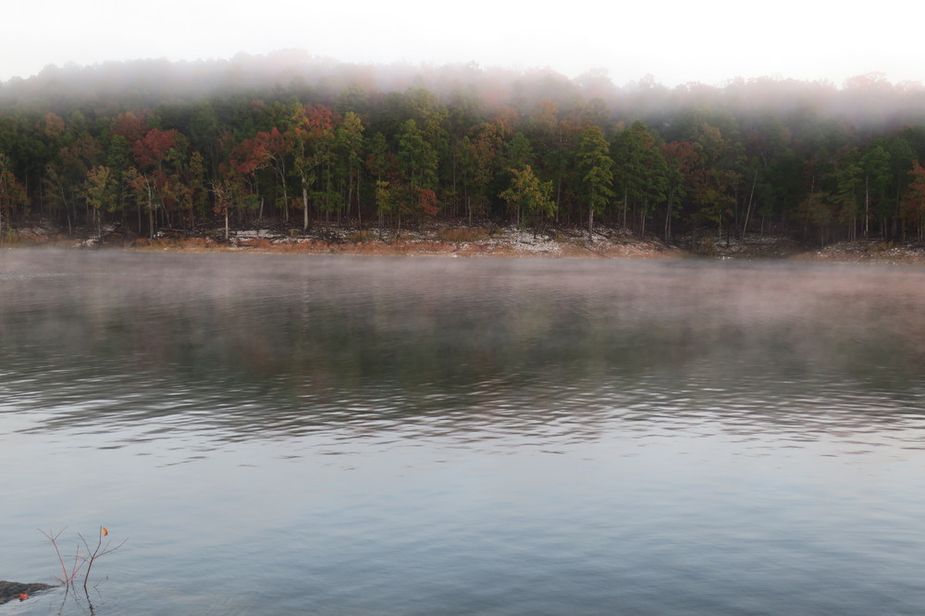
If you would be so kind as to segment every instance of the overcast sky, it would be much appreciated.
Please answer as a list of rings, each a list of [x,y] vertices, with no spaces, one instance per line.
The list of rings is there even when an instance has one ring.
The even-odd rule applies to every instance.
[[[0,80],[30,76],[49,64],[90,64],[108,60],[165,57],[171,59],[228,58],[241,51],[254,54],[293,48],[349,62],[389,63],[399,61],[435,64],[475,62],[483,66],[523,68],[549,67],[573,77],[592,69],[604,69],[618,85],[649,74],[669,86],[694,80],[718,85],[733,77],[776,76],[841,83],[849,76],[880,71],[893,81],[925,81],[925,48],[922,43],[925,3],[912,0],[879,0],[875,3],[783,0],[761,2],[714,0],[599,0],[528,1],[472,0],[461,2],[406,0],[157,0],[149,2],[58,0],[7,0],[0,18]]]

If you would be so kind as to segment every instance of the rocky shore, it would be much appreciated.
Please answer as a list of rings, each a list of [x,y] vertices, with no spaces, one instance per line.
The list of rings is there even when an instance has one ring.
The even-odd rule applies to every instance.
[[[536,232],[516,227],[434,225],[423,228],[402,229],[348,228],[333,226],[316,226],[306,232],[296,229],[270,226],[232,231],[227,241],[221,228],[162,229],[153,238],[141,237],[118,226],[104,227],[100,238],[91,229],[79,229],[70,235],[43,225],[27,226],[5,235],[0,247],[23,246],[50,246],[68,248],[89,248],[110,247],[123,249],[192,252],[223,251],[251,251],[289,253],[370,255],[385,256],[443,255],[461,257],[490,256],[516,257],[665,258],[700,257],[742,259],[789,259],[852,262],[862,261],[881,262],[925,263],[925,244],[887,242],[874,239],[831,244],[823,248],[807,247],[790,238],[778,236],[749,236],[745,238],[685,237],[670,245],[652,236],[642,239],[623,229],[599,226],[590,239],[585,229],[557,228]]]
[[[267,227],[232,231],[226,241],[222,229],[200,229],[193,231],[174,229],[162,229],[152,238],[140,237],[116,227],[105,227],[101,237],[85,232],[68,235],[39,226],[18,229],[13,237],[5,238],[4,246],[50,246],[72,248],[114,247],[143,250],[170,250],[191,252],[255,250],[265,252],[291,252],[298,253],[390,255],[510,256],[589,257],[635,257],[654,258],[687,256],[687,251],[652,238],[640,239],[623,230],[600,227],[590,240],[586,231],[579,229],[550,229],[540,233],[514,227],[433,225],[428,227],[398,230],[369,228],[364,229],[316,226],[308,231]]]
[[[18,600],[23,596],[29,596],[52,588],[52,586],[40,583],[32,583],[28,584],[12,582],[0,580],[0,605],[13,600]]]

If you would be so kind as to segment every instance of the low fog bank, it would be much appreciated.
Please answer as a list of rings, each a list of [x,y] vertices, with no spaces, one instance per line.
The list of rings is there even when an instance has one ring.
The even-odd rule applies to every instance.
[[[689,83],[670,88],[659,84],[650,76],[622,85],[614,84],[603,71],[590,71],[573,79],[547,68],[522,70],[480,66],[473,63],[438,66],[406,64],[376,65],[346,63],[293,50],[261,55],[240,54],[229,60],[171,61],[156,59],[110,62],[89,66],[49,66],[29,79],[14,78],[0,84],[0,111],[16,109],[67,111],[79,106],[105,112],[130,105],[143,107],[194,101],[226,96],[297,97],[332,103],[351,97],[358,99],[416,88],[428,89],[444,101],[474,100],[490,109],[513,107],[523,109],[550,102],[565,110],[594,102],[602,112],[625,119],[652,122],[667,119],[682,111],[706,109],[744,115],[813,113],[834,119],[875,126],[908,124],[925,120],[925,87],[919,82],[890,83],[882,74],[859,75],[841,84],[768,77],[732,79],[723,86]]]
[[[518,433],[550,430],[563,414],[590,439],[606,421],[639,420],[639,408],[651,408],[650,421],[682,422],[705,415],[730,429],[795,430],[804,439],[815,433],[898,429],[920,420],[923,321],[918,308],[924,299],[923,270],[795,264],[691,262],[663,263],[502,260],[294,258],[266,255],[190,255],[99,252],[73,253],[50,250],[12,252],[0,264],[0,355],[0,410],[39,414],[48,429],[124,425],[175,415],[178,424],[235,439],[366,426],[370,416],[379,422],[370,433],[415,423],[464,437],[469,431],[516,422]],[[94,403],[74,406],[72,400],[90,397]]]

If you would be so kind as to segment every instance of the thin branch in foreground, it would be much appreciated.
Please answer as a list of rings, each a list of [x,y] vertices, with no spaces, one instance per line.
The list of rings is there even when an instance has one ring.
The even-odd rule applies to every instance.
[[[69,571],[59,545],[59,540],[65,529],[56,533],[52,530],[48,531],[38,530],[49,542],[53,548],[61,568],[61,576],[59,580],[64,587],[66,594],[76,583],[77,576],[83,571],[83,590],[87,593],[93,566],[99,559],[116,551],[126,543],[126,538],[114,546],[109,538],[109,531],[106,527],[100,526],[96,545],[92,548],[87,540],[82,534],[78,533],[80,540],[75,549],[73,563]]]
[[[106,527],[100,526],[98,536],[98,542],[92,551],[88,543],[82,534],[78,535],[83,543],[89,556],[86,558],[87,566],[83,583],[83,587],[86,593],[92,568],[95,562],[100,558],[112,553],[122,547],[128,539],[124,539],[118,544],[111,547],[111,540],[107,539],[104,546],[103,538],[109,536],[109,532]]]

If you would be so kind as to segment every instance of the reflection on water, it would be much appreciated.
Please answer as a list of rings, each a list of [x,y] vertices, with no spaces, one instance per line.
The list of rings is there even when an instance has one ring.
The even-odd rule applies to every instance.
[[[98,614],[346,614],[766,614],[919,614],[925,601],[925,269],[884,267],[706,262],[613,262],[85,253],[19,250],[0,253],[0,463],[12,480],[0,507],[0,577],[48,579],[55,569],[35,527],[93,528],[102,521],[131,538],[123,551],[101,566],[108,577],[94,602]],[[59,605],[52,596],[1,610],[45,614]]]

